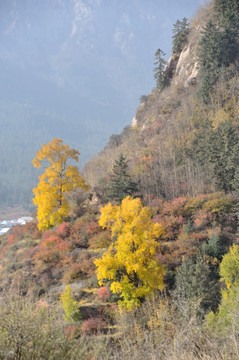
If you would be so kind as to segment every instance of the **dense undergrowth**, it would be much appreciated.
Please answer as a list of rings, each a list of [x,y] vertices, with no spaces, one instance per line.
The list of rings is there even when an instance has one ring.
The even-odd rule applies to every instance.
[[[0,356],[16,359],[40,359],[47,350],[49,359],[61,358],[78,359],[126,359],[130,358],[151,359],[207,359],[237,359],[237,330],[230,330],[233,325],[229,323],[226,333],[217,333],[214,327],[207,325],[205,317],[211,310],[216,311],[221,301],[221,289],[223,285],[220,281],[219,268],[223,255],[227,253],[231,245],[237,243],[237,197],[223,194],[222,192],[194,197],[182,197],[169,201],[155,200],[152,209],[154,222],[162,225],[164,232],[160,237],[160,247],[157,254],[158,261],[166,266],[165,289],[144,302],[141,307],[130,312],[119,310],[118,305],[119,295],[110,293],[110,282],[100,288],[97,282],[94,260],[102,255],[112,241],[109,231],[101,228],[98,223],[99,213],[96,205],[88,205],[88,209],[79,206],[72,210],[70,221],[60,224],[57,228],[40,233],[35,222],[13,228],[9,234],[1,237],[0,259],[1,273],[1,325],[1,333]],[[71,294],[67,305],[69,310],[73,302],[77,305],[78,316],[64,320],[64,307],[59,298],[68,283],[70,284]],[[40,338],[42,342],[38,344]]]

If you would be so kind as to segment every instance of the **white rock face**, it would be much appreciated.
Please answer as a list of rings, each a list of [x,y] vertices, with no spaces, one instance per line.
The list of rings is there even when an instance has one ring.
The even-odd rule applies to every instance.
[[[199,66],[198,62],[195,62],[193,69],[190,76],[188,78],[185,83],[185,85],[186,87],[192,85],[196,83],[197,78],[199,71]]]
[[[132,121],[132,126],[131,124],[132,128],[139,126],[138,125],[138,121],[136,117],[135,115]]]
[[[198,41],[201,35],[200,35],[202,28],[201,26],[197,26],[197,27],[194,31],[194,36],[190,40],[189,44],[185,46],[180,55],[177,64],[175,72],[173,79],[173,83],[177,85],[179,84],[187,87],[196,83],[199,71],[199,64],[197,55],[197,51]]]
[[[181,53],[178,61],[176,69],[175,76],[180,76],[184,75],[185,71],[187,71],[188,63],[189,62],[188,60],[190,56],[190,46],[186,47],[185,47]]]
[[[199,70],[199,65],[195,58],[192,54],[192,49],[190,45],[189,45],[185,47],[180,55],[176,68],[176,69],[173,81],[176,85],[178,84],[182,84],[186,87],[187,87],[196,83],[197,78]]]

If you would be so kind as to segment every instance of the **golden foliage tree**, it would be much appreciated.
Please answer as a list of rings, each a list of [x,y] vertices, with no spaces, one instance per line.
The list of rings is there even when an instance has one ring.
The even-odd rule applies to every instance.
[[[61,223],[70,210],[67,195],[77,188],[89,189],[84,180],[80,175],[78,168],[70,163],[73,160],[78,162],[79,152],[73,149],[70,149],[68,145],[64,145],[62,140],[55,138],[47,144],[43,145],[41,149],[37,152],[32,164],[36,167],[41,167],[43,161],[47,160],[48,166],[43,174],[39,176],[39,182],[37,187],[32,190],[35,196],[33,202],[37,207],[37,214],[38,226],[40,230],[44,230],[50,227]]]
[[[119,303],[120,305],[130,309],[140,304],[140,300],[146,296],[150,295],[155,290],[162,290],[164,286],[163,281],[163,277],[165,272],[164,268],[157,260],[156,256],[159,250],[159,244],[157,240],[164,232],[161,225],[157,223],[153,223],[151,219],[151,212],[149,208],[143,206],[139,198],[134,199],[129,196],[122,201],[120,206],[114,206],[110,203],[101,209],[101,215],[99,223],[103,228],[111,229],[112,237],[113,240],[107,251],[103,254],[102,258],[95,260],[97,268],[96,272],[100,285],[103,285],[107,280],[111,281],[111,289],[113,293],[117,293],[121,295],[122,299]]]
[[[207,317],[207,322],[211,327],[213,331],[226,334],[226,333],[230,333],[232,337],[234,336],[238,336],[239,328],[239,246],[234,244],[230,249],[228,253],[224,255],[222,261],[220,265],[220,273],[221,279],[225,284],[227,288],[222,288],[222,299],[217,312],[210,312]]]

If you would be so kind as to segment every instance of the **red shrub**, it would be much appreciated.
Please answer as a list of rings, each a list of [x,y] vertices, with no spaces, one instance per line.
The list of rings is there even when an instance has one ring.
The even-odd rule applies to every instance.
[[[64,238],[68,237],[70,235],[71,225],[69,222],[65,222],[65,223],[60,224],[56,230],[57,234]]]
[[[107,327],[107,323],[106,322],[103,318],[99,317],[94,317],[96,318],[90,318],[84,321],[82,325],[81,330],[82,334],[87,335],[94,334],[105,331]]]
[[[185,197],[180,197],[178,198],[177,198],[172,201],[166,202],[163,204],[162,213],[162,214],[167,215],[165,214],[171,215],[169,214],[176,216],[174,215],[178,216],[183,214],[185,204],[187,203],[187,198]]]
[[[108,297],[109,297],[110,294],[106,286],[103,287],[102,287],[98,290],[97,294],[100,300],[104,301],[105,302],[106,302]]]
[[[50,263],[55,265],[59,265],[63,263],[66,259],[67,252],[70,250],[71,244],[67,241],[63,239],[58,235],[56,233],[47,238],[44,238],[41,243],[36,249],[35,256],[34,254],[34,259],[39,261],[43,263]]]
[[[98,223],[99,222],[92,221],[89,223],[87,223],[85,228],[87,235],[89,235],[90,236],[95,234],[99,232],[100,230],[101,232],[101,229]]]
[[[16,235],[17,234],[11,233],[10,233],[7,238],[6,243],[1,251],[0,250],[0,255],[3,255],[7,250],[7,249],[18,241]]]

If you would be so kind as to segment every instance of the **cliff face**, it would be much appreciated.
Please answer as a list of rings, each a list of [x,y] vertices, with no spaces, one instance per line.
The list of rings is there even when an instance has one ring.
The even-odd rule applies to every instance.
[[[201,38],[203,29],[208,21],[211,17],[213,13],[213,2],[211,2],[204,8],[200,8],[194,18],[191,19],[190,24],[190,33],[187,45],[183,48],[182,52],[178,55],[173,54],[170,58],[165,69],[166,76],[168,76],[171,80],[172,85],[187,87],[196,84],[197,82],[199,71],[199,65],[197,53],[198,45]]]
[[[200,64],[198,58],[198,48],[200,40],[202,36],[202,31],[213,14],[213,2],[211,2],[204,8],[200,8],[194,18],[190,19],[188,42],[182,50],[180,54],[172,54],[168,61],[164,71],[165,71],[165,76],[170,82],[169,88],[161,92],[156,89],[152,90],[153,97],[158,97],[164,103],[167,96],[169,101],[169,93],[171,93],[180,89],[191,89],[197,87],[198,83],[200,82],[199,77]],[[147,127],[147,114],[150,106],[149,102],[149,98],[153,99],[150,93],[148,97],[144,96],[141,103],[138,108],[134,117],[132,120],[131,127],[136,128]]]

